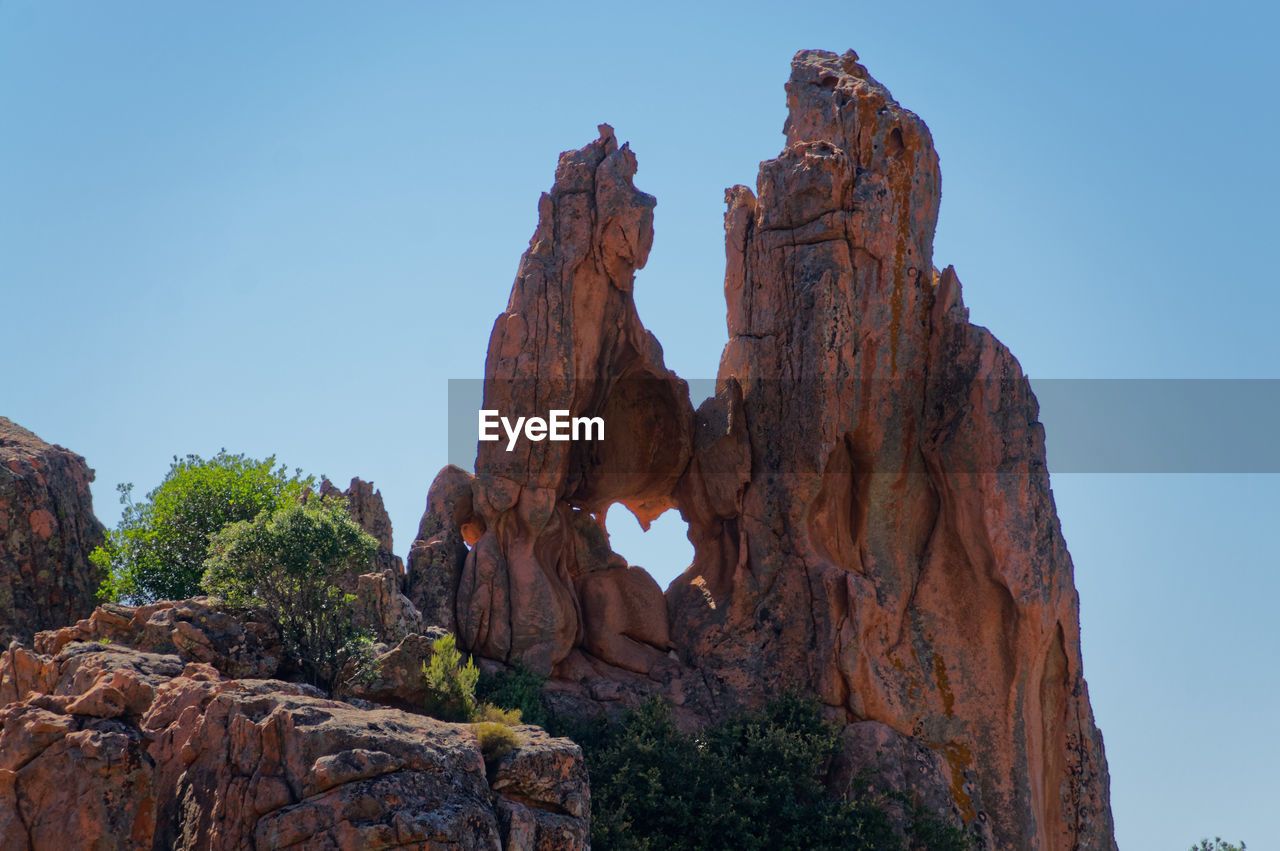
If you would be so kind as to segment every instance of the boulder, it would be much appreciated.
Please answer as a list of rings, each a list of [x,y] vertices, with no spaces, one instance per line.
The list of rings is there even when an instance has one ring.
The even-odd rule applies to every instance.
[[[185,661],[179,653],[153,653],[115,642],[73,640],[59,644],[46,632],[43,644],[57,652],[50,655],[15,646],[0,658],[0,849],[45,849],[136,848],[225,849],[251,847],[474,849],[588,848],[589,793],[580,749],[531,727],[517,727],[517,747],[499,763],[491,781],[478,741],[469,725],[446,723],[418,714],[327,699],[313,687],[269,679],[231,678],[209,663]]]
[[[267,678],[275,676],[281,666],[283,649],[279,630],[262,610],[233,611],[217,598],[198,597],[179,601],[164,601],[136,607],[104,603],[88,617],[71,626],[36,634],[34,642],[36,650],[46,655],[57,655],[64,647],[76,642],[115,643],[155,653],[180,655],[186,661],[209,664],[229,677]]]
[[[83,458],[61,447],[47,443],[6,418],[0,416],[0,640],[7,644],[10,639],[30,640],[35,632],[86,617],[92,610],[100,578],[87,556],[104,541],[104,528],[94,515],[89,484],[95,477]]]

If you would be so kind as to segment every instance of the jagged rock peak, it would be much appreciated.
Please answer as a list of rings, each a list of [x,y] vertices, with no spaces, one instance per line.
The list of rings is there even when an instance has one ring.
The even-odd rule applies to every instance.
[[[598,140],[561,156],[554,188],[539,203],[539,224],[488,346],[484,407],[537,415],[553,407],[605,418],[610,433],[602,445],[480,443],[475,476],[447,467],[433,484],[409,583],[432,591],[433,610],[455,619],[461,641],[484,657],[549,672],[556,705],[608,711],[656,693],[676,706],[683,722],[697,724],[759,704],[787,689],[813,694],[846,729],[843,771],[852,777],[871,760],[946,818],[956,818],[983,848],[1108,849],[1114,847],[1106,760],[1083,678],[1074,574],[1055,513],[1036,401],[1015,357],[986,330],[969,322],[955,270],[933,268],[933,239],[940,197],[938,158],[927,126],[868,74],[855,55],[802,50],[792,61],[784,150],[760,165],[755,192],[741,185],[727,190],[725,292],[728,332],[714,397],[692,412],[684,383],[663,366],[660,346],[640,323],[629,292],[651,246],[653,199],[634,189],[635,157],[604,127]],[[695,560],[665,593],[609,547],[603,514],[618,502],[646,521],[676,507],[688,522]]]

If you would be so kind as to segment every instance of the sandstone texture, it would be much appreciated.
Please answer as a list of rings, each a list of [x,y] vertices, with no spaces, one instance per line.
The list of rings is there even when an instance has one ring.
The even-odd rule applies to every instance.
[[[761,165],[754,190],[738,185],[725,193],[727,337],[714,396],[693,410],[685,383],[664,367],[661,348],[636,315],[631,289],[652,245],[653,199],[632,186],[637,160],[606,125],[588,147],[561,155],[554,186],[539,202],[539,223],[488,345],[484,407],[531,416],[558,409],[608,423],[604,442],[479,443],[475,477],[451,466],[436,479],[409,563],[408,592],[428,620],[456,630],[462,644],[484,657],[550,674],[549,696],[555,708],[608,712],[655,693],[673,702],[685,724],[711,721],[790,689],[817,695],[830,717],[846,723],[844,778],[874,766],[894,787],[964,825],[981,848],[1114,849],[1107,766],[1082,672],[1077,595],[1050,488],[1037,403],[1015,357],[985,329],[970,323],[955,270],[934,267],[932,244],[940,197],[938,158],[927,126],[871,77],[855,55],[802,50],[792,61],[784,151]],[[646,524],[668,508],[681,511],[695,549],[694,564],[665,591],[609,548],[604,516],[619,502]]]
[[[35,632],[83,618],[92,610],[99,579],[87,555],[104,540],[104,529],[94,515],[89,485],[95,475],[81,457],[61,447],[47,443],[4,417],[0,417],[0,639],[6,643],[13,637],[29,640]]]
[[[153,848],[343,848],[575,849],[588,847],[589,794],[581,751],[566,739],[552,739],[536,727],[514,727],[520,745],[487,767],[472,728],[378,705],[330,700],[313,687],[271,679],[276,661],[274,636],[251,619],[239,625],[210,601],[198,600],[137,608],[105,607],[73,627],[37,635],[35,651],[15,644],[0,659],[0,849]]]

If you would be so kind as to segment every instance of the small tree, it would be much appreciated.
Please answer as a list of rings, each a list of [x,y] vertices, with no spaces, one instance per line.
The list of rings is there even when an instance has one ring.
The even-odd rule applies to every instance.
[[[106,542],[89,556],[103,576],[100,598],[141,604],[161,599],[182,599],[201,593],[201,581],[210,537],[229,523],[251,520],[263,511],[270,512],[296,501],[313,480],[302,477],[300,469],[289,475],[283,465],[277,468],[273,456],[259,462],[242,454],[232,455],[223,450],[208,460],[192,454],[181,460],[175,456],[165,479],[138,504],[132,500],[133,484],[119,485],[124,512],[116,529],[108,533]]]
[[[1200,843],[1192,846],[1190,851],[1246,851],[1247,845],[1242,841],[1237,845],[1228,842],[1216,836],[1212,843],[1207,839],[1202,839]]]
[[[364,568],[377,550],[377,541],[352,520],[341,497],[312,497],[304,503],[291,503],[271,513],[263,512],[250,522],[242,521],[229,525],[211,537],[203,588],[235,605],[259,605],[265,607],[281,629],[286,651],[309,681],[328,689],[362,637],[352,624],[351,597],[338,586],[342,577]]]
[[[473,660],[468,657],[465,661],[456,646],[454,635],[446,634],[433,641],[431,658],[423,664],[423,671],[428,689],[427,705],[423,708],[432,716],[446,721],[463,722],[473,721],[477,718],[478,712],[475,694],[479,675]]]

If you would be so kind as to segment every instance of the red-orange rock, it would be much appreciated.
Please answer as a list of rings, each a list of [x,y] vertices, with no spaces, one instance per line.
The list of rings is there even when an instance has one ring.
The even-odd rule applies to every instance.
[[[491,784],[477,738],[469,725],[448,723],[394,709],[364,708],[325,698],[313,687],[265,679],[232,679],[205,662],[185,662],[179,655],[148,653],[117,642],[62,642],[55,656],[13,647],[0,660],[0,808],[0,848],[16,850],[123,848],[231,849],[300,847],[350,849],[451,847],[460,849],[587,848],[590,798],[580,749],[568,740],[550,738],[535,727],[516,727],[518,746],[498,764]],[[117,637],[148,639],[146,631],[122,632]],[[43,644],[54,644],[60,633],[44,633]]]
[[[607,706],[660,693],[694,719],[710,720],[792,688],[816,695],[830,716],[848,722],[846,758],[870,764],[873,750],[891,761],[920,760],[932,781],[912,789],[944,816],[958,814],[974,836],[1001,849],[1113,849],[1106,762],[1082,675],[1077,597],[1049,486],[1037,404],[1016,360],[989,332],[968,322],[955,272],[933,268],[932,243],[940,195],[938,160],[927,127],[868,74],[855,55],[802,50],[793,60],[783,152],[760,166],[755,193],[741,185],[727,191],[725,288],[729,339],[721,359],[716,395],[693,414],[682,382],[662,366],[660,348],[638,323],[630,297],[633,275],[650,249],[652,200],[630,188],[635,159],[604,127],[600,141],[562,156],[555,187],[540,203],[540,220],[507,307],[493,328],[486,365],[485,406],[513,416],[545,415],[551,407],[606,418],[605,443],[481,443],[470,494],[462,471],[441,473],[426,512],[456,542],[464,525],[481,531],[460,572],[454,610],[462,642],[486,657],[556,673],[547,694],[560,707]],[[677,506],[689,524],[695,562],[666,593],[669,621],[658,618],[654,586],[632,582],[624,561],[610,551],[598,518],[617,501],[646,521]],[[668,635],[680,660],[660,664]]]
[[[394,554],[393,533],[392,525],[380,491],[374,489],[373,484],[357,477],[352,479],[347,489],[343,492],[327,479],[323,479],[320,486],[320,495],[325,496],[332,494],[341,495],[346,502],[347,510],[359,526],[378,541],[378,550],[371,568],[373,572],[388,571],[398,578],[404,577],[404,566],[402,560]]]
[[[618,566],[581,575],[575,583],[583,614],[582,647],[598,658],[634,672],[649,674],[655,667],[670,664],[666,651],[672,648],[666,610],[666,603],[662,590],[648,573],[639,567]]]
[[[739,381],[752,454],[751,477],[742,494],[737,561],[694,568],[672,588],[673,631],[683,638],[682,656],[739,694],[766,694],[794,682],[856,720],[874,720],[916,737],[947,758],[955,781],[955,800],[967,822],[988,824],[999,848],[1105,848],[1113,845],[1106,765],[1081,673],[1077,600],[1071,566],[1055,517],[1035,401],[1015,359],[986,330],[968,324],[954,272],[933,275],[932,238],[939,197],[937,160],[927,128],[872,79],[854,56],[802,51],[795,59],[788,94],[787,147],[779,158],[761,164],[757,198],[741,187],[730,191],[726,227],[730,340],[722,357],[720,378]]]
[[[104,529],[93,513],[89,485],[95,475],[80,456],[47,442],[0,416],[0,640],[6,643],[13,637],[28,641],[35,632],[84,618],[93,608],[99,578],[87,555],[104,540]]]
[[[408,559],[407,595],[420,612],[425,623],[439,626],[450,632],[456,632],[455,608],[459,581],[467,558],[468,544],[474,544],[483,532],[482,523],[473,510],[472,491],[473,475],[452,465],[441,470],[432,484],[428,494],[427,505]]]
[[[406,577],[403,561],[393,552],[393,529],[380,492],[373,489],[373,484],[354,477],[345,491],[341,491],[327,479],[322,480],[319,491],[322,497],[337,495],[342,497],[353,520],[378,541],[378,549],[366,572],[349,575],[340,582],[344,591],[354,595],[352,619],[356,627],[372,634],[383,641],[395,642],[412,633],[420,632],[424,625],[421,613],[406,595]]]
[[[575,578],[610,565],[590,561],[592,546],[583,536],[604,537],[598,516],[613,502],[623,502],[645,523],[672,504],[670,494],[689,459],[693,415],[685,385],[663,365],[661,348],[639,321],[632,295],[634,273],[645,264],[652,241],[653,198],[633,188],[636,160],[627,146],[618,147],[612,128],[601,124],[599,140],[561,156],[552,190],[539,201],[539,225],[521,262],[508,307],[495,323],[487,356],[484,407],[506,415],[547,417],[557,409],[573,417],[602,417],[608,425],[606,440],[597,443],[524,440],[511,452],[504,441],[480,443],[469,514],[452,522],[481,531],[458,576],[455,613],[459,639],[478,653],[548,673],[585,639]],[[653,617],[662,617],[661,596],[642,596]],[[596,621],[593,636],[612,629],[626,631],[625,625]],[[608,653],[609,640],[592,640],[597,651]],[[631,607],[643,598],[626,591]]]
[[[232,614],[222,602],[207,596],[178,601],[164,601],[137,607],[105,603],[75,625],[37,634],[34,643],[36,650],[43,654],[56,655],[66,646],[75,642],[114,642],[154,653],[177,654],[189,661],[207,663],[229,676],[263,678],[275,676],[280,666],[283,652],[280,633],[263,612],[255,611]],[[6,695],[0,690],[0,700]]]

